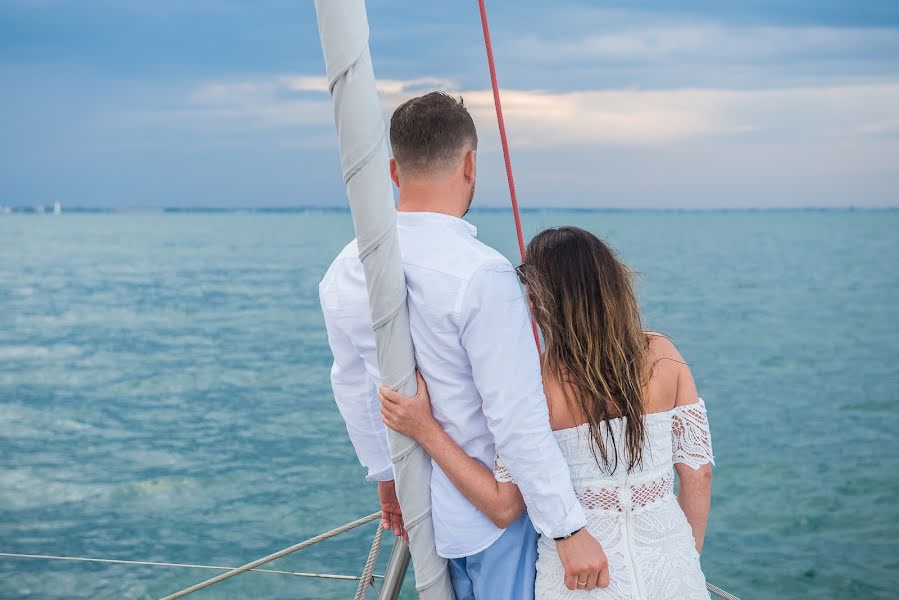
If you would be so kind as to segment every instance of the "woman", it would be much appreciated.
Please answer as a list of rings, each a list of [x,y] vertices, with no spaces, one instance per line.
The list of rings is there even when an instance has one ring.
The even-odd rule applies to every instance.
[[[540,539],[536,589],[537,600],[590,597],[616,599],[709,599],[699,561],[710,505],[712,450],[705,408],[697,393],[690,370],[673,344],[664,336],[643,331],[630,271],[600,239],[579,228],[565,227],[542,232],[529,243],[527,263],[517,269],[544,339],[543,377],[552,428],[569,467],[574,489],[587,514],[589,532],[602,544],[610,564],[610,586],[588,592],[568,589],[564,584],[564,571],[552,540]],[[418,440],[464,496],[500,527],[508,526],[526,509],[521,496],[498,456],[493,471],[466,455],[432,418],[425,383],[420,378],[418,395],[412,399],[381,387],[382,415],[387,425]],[[675,471],[679,481],[677,496],[672,490]]]

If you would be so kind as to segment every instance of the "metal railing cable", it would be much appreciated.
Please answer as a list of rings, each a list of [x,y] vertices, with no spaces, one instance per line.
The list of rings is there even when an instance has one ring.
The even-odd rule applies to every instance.
[[[242,566],[231,570],[179,591],[165,597],[161,600],[175,600],[245,572],[253,570],[257,567],[336,536],[355,528],[380,518],[380,511],[368,516],[351,522],[279,551],[253,561]]]
[[[741,600],[737,597],[724,590],[712,584],[707,582],[706,586],[708,591],[725,600]]]
[[[373,573],[383,538],[383,529],[378,526],[361,576],[320,573],[313,573],[257,568],[262,565],[307,547],[314,545],[380,518],[381,513],[377,512],[318,535],[314,537],[239,567],[166,562],[127,560],[38,554],[8,553],[0,552],[0,558],[36,559],[146,566],[227,571],[221,575],[212,578],[163,598],[162,600],[172,600],[183,597],[241,573],[248,572],[334,580],[357,581],[358,586],[353,600],[364,600],[368,590],[374,586],[374,582],[385,577]],[[738,597],[708,582],[706,586],[709,592],[725,600],[741,600]]]
[[[229,571],[237,568],[230,566],[204,565],[198,564],[131,560],[97,558],[34,554],[8,553],[0,553],[0,558],[11,558],[34,559],[112,564],[139,566],[145,566]],[[268,569],[251,569],[252,573],[277,574],[298,577],[355,581],[361,580],[361,576],[302,572]],[[371,575],[372,578],[381,579],[380,575]]]

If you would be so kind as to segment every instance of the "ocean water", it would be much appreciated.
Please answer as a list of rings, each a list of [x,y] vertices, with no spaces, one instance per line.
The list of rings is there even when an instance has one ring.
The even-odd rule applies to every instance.
[[[291,214],[200,214],[0,215],[0,551],[236,566],[378,509],[375,490],[364,481],[327,384],[330,356],[317,300],[317,283],[332,258],[352,235],[348,212],[313,211]],[[690,363],[709,409],[717,458],[712,513],[702,562],[709,580],[747,599],[768,598],[896,598],[899,580],[899,212],[794,212],[709,213],[528,212],[523,217],[528,236],[549,225],[578,224],[609,240],[640,274],[641,301],[649,327],[671,334]],[[206,571],[0,558],[0,598],[155,599],[213,575]],[[196,598],[348,598],[355,584],[246,573],[201,593]],[[374,525],[276,562],[274,568],[353,574],[361,571]],[[516,250],[509,212],[472,213],[482,239],[513,258]],[[408,584],[403,598],[415,597]]]

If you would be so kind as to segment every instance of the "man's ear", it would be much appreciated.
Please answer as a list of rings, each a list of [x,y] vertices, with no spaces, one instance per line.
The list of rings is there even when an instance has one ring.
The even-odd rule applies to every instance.
[[[463,174],[467,182],[471,182],[475,180],[476,174],[476,150],[473,149],[466,152],[463,161]]]
[[[390,175],[391,179],[398,189],[400,186],[400,182],[398,172],[398,167],[395,159],[391,157],[389,161],[389,167]]]

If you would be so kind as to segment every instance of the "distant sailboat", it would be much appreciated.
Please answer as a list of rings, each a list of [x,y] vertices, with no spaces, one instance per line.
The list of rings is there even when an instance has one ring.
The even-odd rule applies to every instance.
[[[56,201],[53,206],[53,213],[54,215],[58,215],[62,213],[62,206],[60,202]]]

